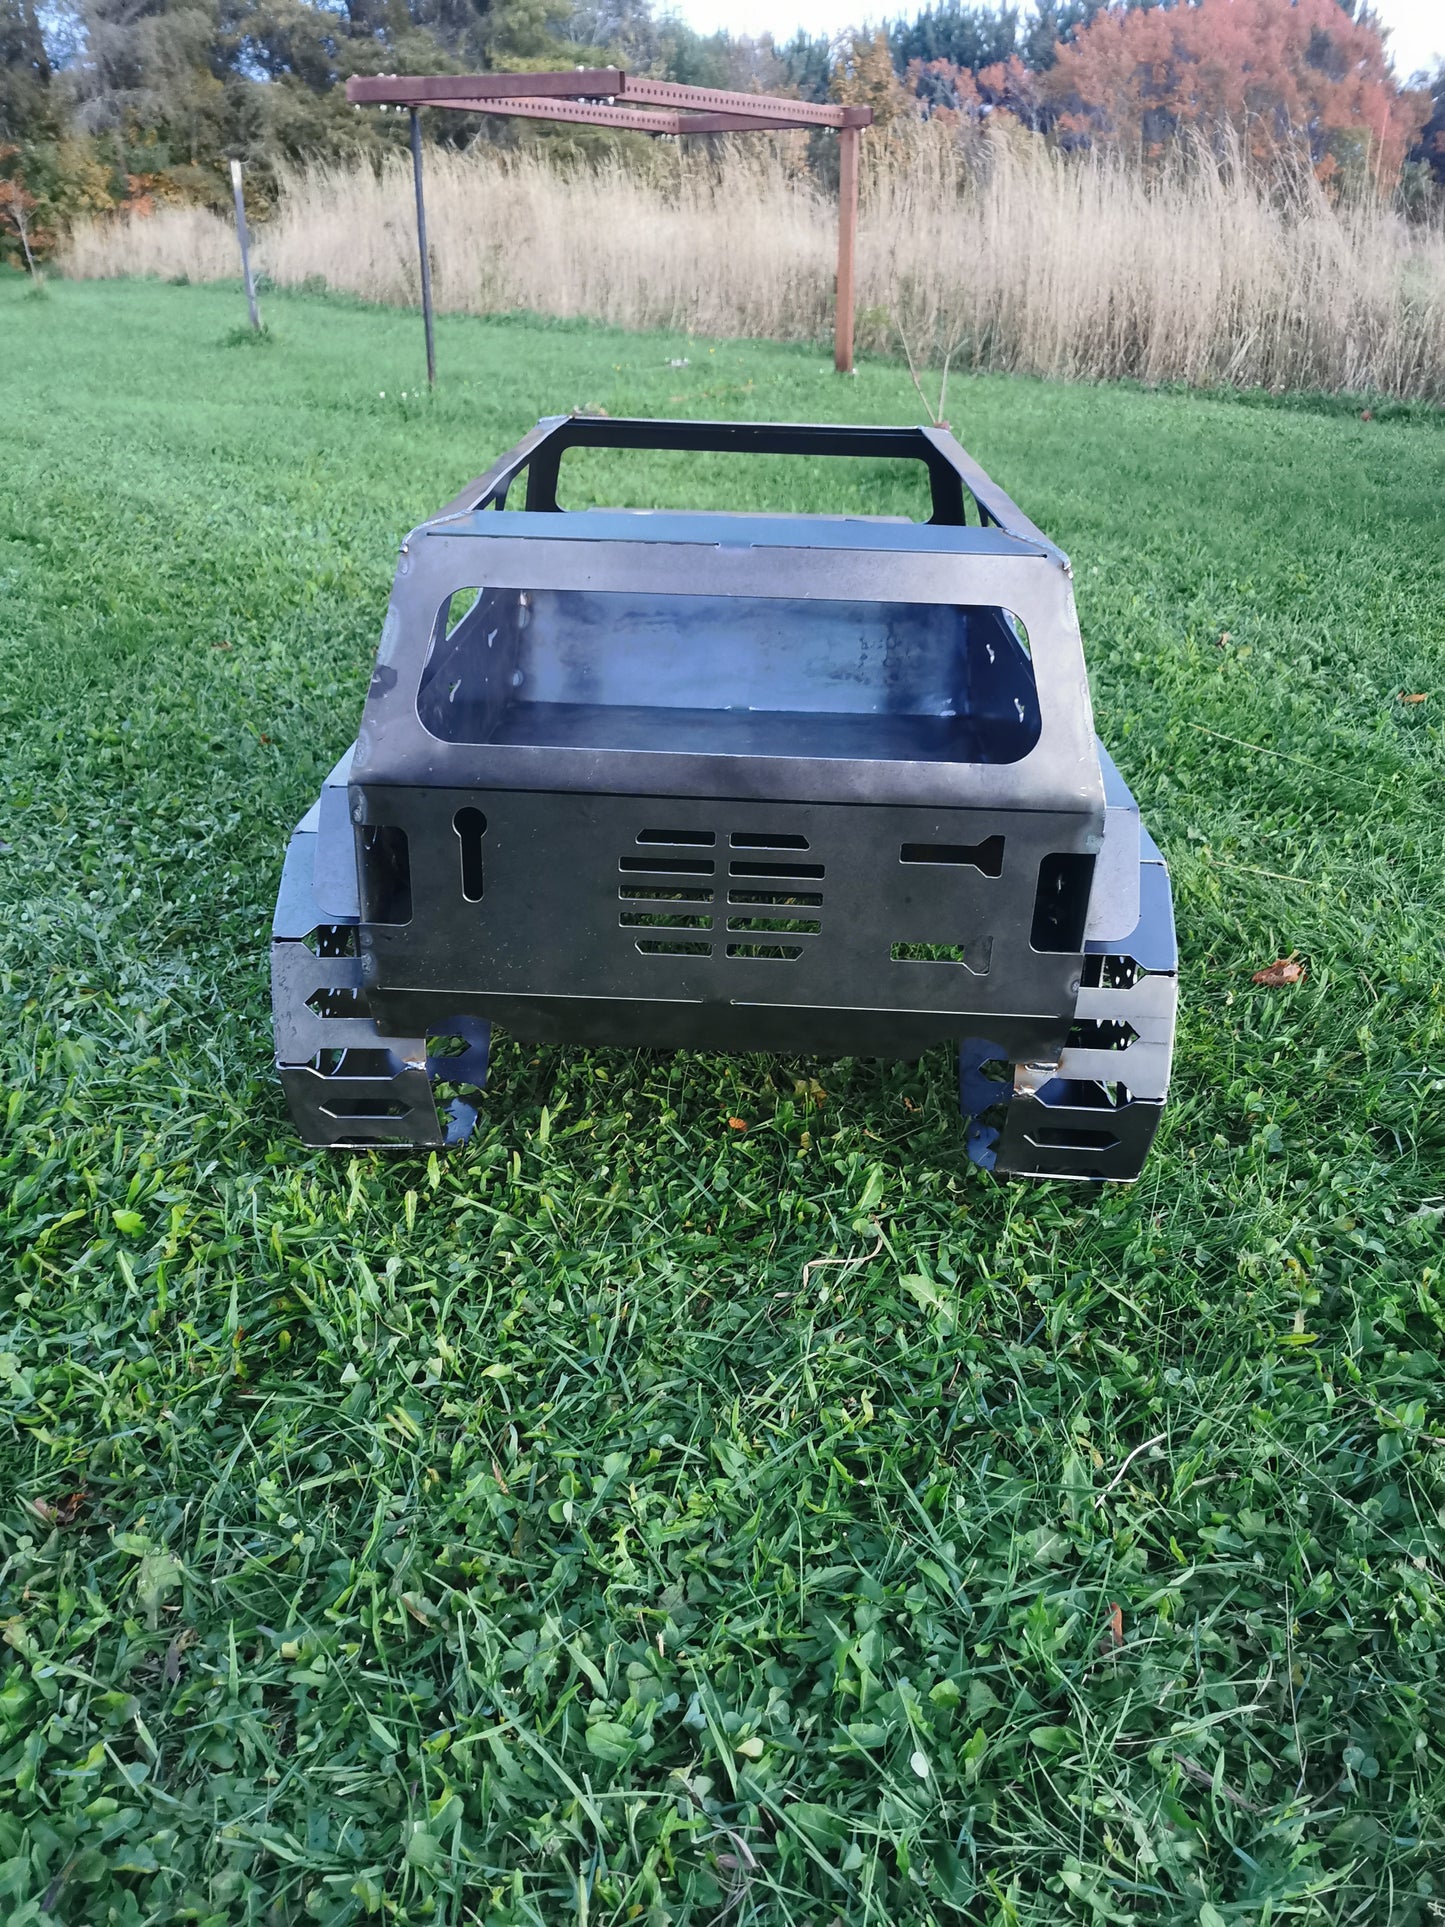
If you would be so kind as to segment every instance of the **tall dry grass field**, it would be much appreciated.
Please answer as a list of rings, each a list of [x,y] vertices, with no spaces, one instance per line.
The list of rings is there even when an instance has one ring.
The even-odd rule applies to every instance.
[[[917,355],[955,350],[956,363],[1049,376],[1360,391],[1445,401],[1445,231],[1409,224],[1379,199],[1333,207],[1309,175],[1264,183],[1236,164],[1180,160],[1152,174],[1087,156],[1064,156],[1023,134],[983,136],[971,150],[925,126],[866,176],[859,245],[859,337],[862,347],[896,347],[900,327]],[[831,326],[836,210],[783,138],[714,153],[661,149],[650,177],[619,163],[564,173],[534,154],[438,150],[429,157],[427,189],[437,305],[474,314],[523,310],[725,335],[824,340]],[[258,266],[282,286],[314,279],[379,303],[413,304],[419,299],[409,163],[403,157],[382,169],[318,167],[286,182],[276,216],[257,233]],[[154,275],[212,279],[236,274],[235,241],[224,219],[194,210],[164,210],[78,230],[62,263],[72,276]]]

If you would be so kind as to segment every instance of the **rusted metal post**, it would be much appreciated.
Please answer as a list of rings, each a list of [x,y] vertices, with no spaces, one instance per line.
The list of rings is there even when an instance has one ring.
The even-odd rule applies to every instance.
[[[237,159],[232,159],[230,164],[236,224],[250,324],[255,332],[260,332],[261,326],[255,285],[250,262],[248,231],[244,206],[242,180],[242,163]]]
[[[431,280],[424,201],[421,131],[418,108],[410,107],[410,141],[413,165],[420,271],[420,279],[426,346],[427,376],[429,387],[435,388],[436,374]]]
[[[858,167],[859,129],[853,125],[839,128],[839,219],[835,322],[835,369],[841,373],[852,373],[854,354],[855,261],[858,209]]]

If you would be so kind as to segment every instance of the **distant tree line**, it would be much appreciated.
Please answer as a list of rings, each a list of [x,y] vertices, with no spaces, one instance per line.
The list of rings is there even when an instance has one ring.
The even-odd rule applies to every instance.
[[[608,65],[691,84],[870,102],[884,131],[908,119],[937,118],[970,129],[997,115],[1065,145],[1112,146],[1146,163],[1186,131],[1215,143],[1227,135],[1253,154],[1292,145],[1342,190],[1358,180],[1428,202],[1445,182],[1445,69],[1429,88],[1410,92],[1391,70],[1377,22],[1359,0],[1041,0],[1029,9],[977,0],[938,0],[876,29],[781,41],[699,34],[648,0],[53,0],[0,0],[0,254],[18,262],[43,259],[69,221],[90,213],[179,202],[225,205],[228,159],[242,157],[261,212],[288,165],[381,156],[406,138],[405,116],[349,108],[343,87],[349,75]],[[446,142],[550,143],[561,159],[652,150],[648,136],[449,114],[428,117],[428,136]]]

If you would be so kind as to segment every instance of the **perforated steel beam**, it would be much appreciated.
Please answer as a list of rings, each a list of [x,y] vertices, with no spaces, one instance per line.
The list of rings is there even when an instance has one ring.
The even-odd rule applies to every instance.
[[[874,120],[871,107],[785,99],[776,96],[705,88],[629,75],[624,70],[609,68],[529,73],[414,76],[353,76],[346,84],[350,103],[406,107],[414,114],[422,107],[619,128],[674,137],[828,127],[838,131],[840,146],[840,199],[835,311],[835,365],[840,372],[853,371],[854,281],[858,207],[858,132]],[[423,288],[430,342],[429,293]],[[416,174],[420,196],[420,158]]]
[[[767,127],[861,127],[872,123],[871,108],[794,100],[769,95],[697,87],[629,75],[618,68],[512,74],[352,77],[347,84],[347,99],[354,104],[443,107],[466,111],[503,111],[502,103],[546,100],[577,103],[580,111],[565,118],[593,118],[598,125],[617,124],[597,117],[623,106],[670,110],[675,113],[728,117],[730,126],[741,120]],[[727,131],[722,128],[694,128],[690,131]],[[675,131],[668,126],[653,131]]]
[[[353,76],[347,81],[346,98],[353,104],[410,105],[456,105],[472,99],[500,100],[510,97],[608,98],[617,95],[626,77],[620,69],[591,70],[416,76]]]
[[[729,113],[684,113],[538,98],[534,99],[425,101],[420,104],[485,114],[554,120],[559,122],[635,129],[642,132],[675,136],[760,131],[778,131],[786,124],[775,121]]]
[[[783,99],[775,96],[710,89],[625,75],[617,95],[619,100],[694,111],[751,115],[784,126],[828,126],[836,128],[872,124],[872,109]]]

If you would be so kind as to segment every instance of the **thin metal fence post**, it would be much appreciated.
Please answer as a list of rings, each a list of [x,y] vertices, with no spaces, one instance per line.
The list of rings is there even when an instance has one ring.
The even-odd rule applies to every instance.
[[[242,163],[237,159],[232,159],[230,165],[238,239],[251,328],[258,332],[262,329],[254,280],[250,263],[248,231],[244,206],[242,182]]]
[[[858,173],[859,129],[855,126],[845,126],[839,129],[839,218],[835,313],[835,367],[838,372],[852,373],[854,361],[855,260],[858,211]]]
[[[436,374],[431,280],[424,200],[421,130],[418,110],[414,106],[410,111],[410,140],[413,165],[420,269],[420,282],[424,320],[428,385],[435,388]]]

